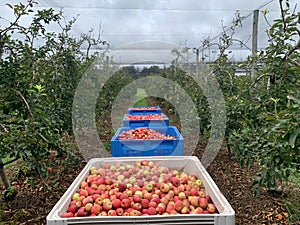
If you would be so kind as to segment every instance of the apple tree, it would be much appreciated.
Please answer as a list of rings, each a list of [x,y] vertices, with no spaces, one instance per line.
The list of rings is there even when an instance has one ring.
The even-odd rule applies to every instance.
[[[76,19],[71,20],[66,22],[62,12],[55,12],[53,8],[33,11],[33,6],[38,3],[33,0],[28,0],[27,4],[7,5],[14,17],[14,21],[9,21],[6,27],[1,27],[0,32],[0,105],[0,158],[6,158],[5,162],[0,164],[2,166],[15,160],[20,159],[25,162],[30,174],[35,175],[46,175],[43,158],[48,157],[51,151],[55,151],[58,156],[66,153],[67,147],[63,139],[66,132],[70,133],[72,128],[71,112],[73,97],[78,81],[84,71],[89,65],[93,57],[82,52],[80,48],[87,41],[94,45],[106,46],[107,43],[99,39],[92,41],[93,37],[86,36],[76,39],[69,34]],[[26,17],[31,19],[30,25],[25,26],[19,21]],[[61,30],[57,32],[47,31],[50,24],[57,27]]]

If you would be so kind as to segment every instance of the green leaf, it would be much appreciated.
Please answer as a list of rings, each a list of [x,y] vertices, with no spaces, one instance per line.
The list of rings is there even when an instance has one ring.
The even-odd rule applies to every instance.
[[[296,129],[294,133],[290,135],[289,143],[292,148],[296,147],[295,146],[295,143],[296,139],[300,133],[300,127],[297,129]]]

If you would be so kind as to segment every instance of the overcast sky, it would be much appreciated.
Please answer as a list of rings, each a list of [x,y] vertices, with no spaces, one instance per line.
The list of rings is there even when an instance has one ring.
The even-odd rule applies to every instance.
[[[92,27],[97,34],[101,23],[101,33],[102,39],[110,43],[111,49],[114,49],[127,46],[126,54],[139,54],[137,51],[130,53],[131,49],[140,48],[140,51],[144,50],[143,45],[136,45],[131,43],[136,42],[156,41],[154,43],[163,42],[170,42],[180,46],[186,46],[192,48],[197,47],[201,47],[201,41],[208,37],[213,38],[217,41],[222,29],[222,24],[229,27],[238,10],[241,15],[246,17],[242,23],[242,27],[237,30],[234,37],[246,43],[249,48],[251,48],[253,10],[258,9],[260,10],[269,9],[268,18],[271,21],[280,16],[279,9],[278,0],[244,0],[240,1],[236,0],[171,0],[87,0],[83,1],[65,0],[37,0],[38,4],[35,9],[52,7],[58,10],[62,8],[67,19],[71,19],[74,16],[78,15],[78,19],[73,30],[73,35],[78,36],[82,33],[87,33]],[[258,49],[265,47],[267,38],[265,32],[268,26],[260,12],[258,29],[259,33]],[[234,58],[238,60],[251,52],[237,43],[233,49],[235,53]],[[0,16],[10,21],[12,15],[4,3],[0,3]],[[204,54],[214,57],[212,51],[205,50]],[[12,4],[19,2],[15,0],[3,1]],[[1,19],[0,22],[2,28],[5,24],[5,20]],[[150,45],[158,51],[161,46]],[[116,56],[119,58],[124,60],[124,56]],[[123,52],[126,50],[118,50]],[[291,2],[298,2],[291,0]]]

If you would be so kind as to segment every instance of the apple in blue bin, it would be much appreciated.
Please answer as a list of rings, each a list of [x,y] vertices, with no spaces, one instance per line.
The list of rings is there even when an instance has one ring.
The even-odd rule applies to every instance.
[[[126,131],[124,131],[118,135],[118,140],[176,140],[176,136],[166,135],[162,133],[161,133],[154,129],[151,129],[143,127],[138,127],[140,128],[133,129]],[[145,166],[141,161],[137,161],[136,164],[136,166],[140,166],[141,165]],[[143,162],[146,163],[147,167],[149,164],[149,162],[145,161]]]

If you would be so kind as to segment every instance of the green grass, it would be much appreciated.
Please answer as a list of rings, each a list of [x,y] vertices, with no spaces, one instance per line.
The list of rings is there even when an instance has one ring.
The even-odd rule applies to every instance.
[[[300,173],[295,173],[295,175],[293,175],[290,177],[290,181],[295,184],[300,186]]]
[[[299,199],[290,199],[290,201],[288,202],[286,207],[289,215],[289,220],[292,221],[300,221],[300,204]]]
[[[134,104],[134,106],[148,106],[148,103],[146,99],[144,98],[141,99]]]
[[[147,97],[148,96],[145,90],[146,89],[138,88],[137,87],[137,92],[136,96],[139,97]]]
[[[2,160],[4,164],[9,161],[14,159],[12,158],[11,158],[8,156],[4,157],[6,158],[2,158]]]
[[[10,165],[11,167],[13,163],[10,163],[6,164],[6,163],[11,161],[15,159],[16,158],[12,158],[8,156],[4,157],[6,158],[2,158],[3,163],[7,165],[4,166],[4,169],[9,169]]]
[[[290,192],[290,196],[286,205],[286,208],[288,212],[289,216],[289,220],[292,222],[296,221],[300,221],[300,203],[299,201],[300,197],[300,193],[296,190],[299,190],[300,186],[300,174],[298,171],[294,171],[296,172],[290,176],[289,180],[293,185],[295,190],[294,190]]]
[[[138,100],[138,101],[134,103],[134,106],[148,106],[148,101],[146,99],[147,95],[148,96],[145,91],[144,89],[139,88],[138,87],[136,96]]]

